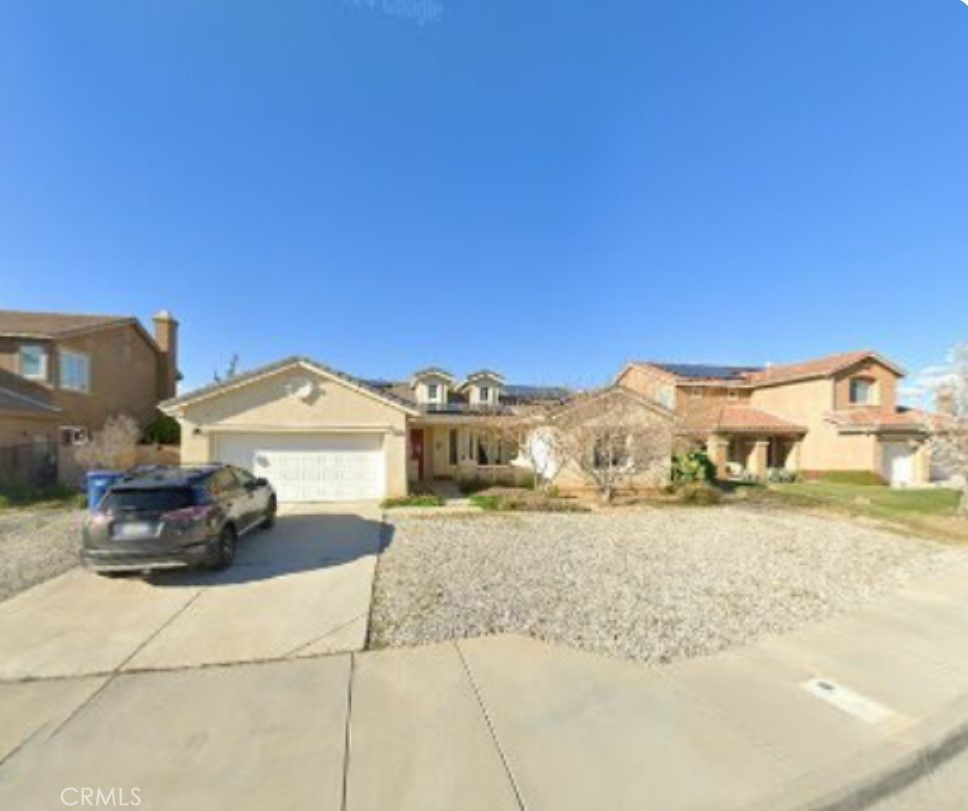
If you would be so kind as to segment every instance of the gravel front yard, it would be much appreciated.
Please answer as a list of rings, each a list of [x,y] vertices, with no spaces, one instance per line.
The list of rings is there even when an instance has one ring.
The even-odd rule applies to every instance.
[[[18,509],[0,512],[0,601],[58,574],[78,564],[78,555],[80,544],[80,528],[86,511],[79,509],[48,508],[44,509]]]
[[[786,512],[725,508],[674,508],[577,515],[547,514],[393,517],[393,537],[378,566],[371,626],[372,646],[406,646],[495,633],[518,633],[610,655],[656,663],[706,654],[799,626],[896,588],[911,578],[944,571],[950,562],[968,560],[968,552],[875,530],[849,521]]]

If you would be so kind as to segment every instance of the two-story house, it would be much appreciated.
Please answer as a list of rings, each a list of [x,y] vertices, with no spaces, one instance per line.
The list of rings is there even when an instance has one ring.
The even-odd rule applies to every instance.
[[[720,470],[745,471],[755,476],[764,476],[770,467],[801,471],[873,471],[895,485],[925,483],[930,477],[930,461],[926,441],[928,427],[922,413],[898,405],[897,388],[904,370],[875,352],[866,350],[839,354],[794,364],[759,367],[650,362],[630,362],[619,374],[615,381],[659,402],[679,414],[682,434],[705,447]]]
[[[135,317],[6,311],[0,311],[0,447],[35,446],[39,448],[70,445],[82,442],[110,416],[127,413],[145,425],[157,416],[156,404],[174,395],[179,375],[177,365],[178,322],[165,310],[154,316],[154,334],[149,334]]]

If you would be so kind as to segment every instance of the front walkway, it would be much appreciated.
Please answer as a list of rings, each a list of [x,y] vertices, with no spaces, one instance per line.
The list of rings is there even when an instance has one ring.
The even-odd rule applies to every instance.
[[[6,664],[0,694],[0,808],[57,808],[66,787],[136,788],[145,811],[285,808],[540,811],[647,809],[758,809],[780,811],[844,786],[875,785],[899,762],[910,763],[938,733],[968,719],[968,579],[962,571],[944,577],[916,584],[864,611],[731,652],[653,669],[514,637],[493,637],[415,649],[323,655],[309,647],[296,659],[212,667],[187,666],[202,658],[192,643],[178,670],[166,670],[174,644],[133,670],[123,664],[105,675],[23,681]],[[285,619],[299,601],[281,608],[245,603],[255,637],[267,632],[259,612]]]

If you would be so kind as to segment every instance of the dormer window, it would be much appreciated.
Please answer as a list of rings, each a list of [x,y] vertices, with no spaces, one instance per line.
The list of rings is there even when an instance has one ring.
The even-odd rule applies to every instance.
[[[465,392],[471,406],[480,408],[498,406],[502,389],[504,385],[504,377],[496,372],[488,370],[480,370],[469,375],[460,387],[460,391]]]
[[[454,383],[454,379],[447,371],[434,367],[420,370],[414,374],[411,383],[417,402],[429,406],[445,406],[449,400],[448,391]]]
[[[867,378],[854,378],[850,380],[849,389],[849,400],[851,405],[872,405],[876,403],[876,382]]]

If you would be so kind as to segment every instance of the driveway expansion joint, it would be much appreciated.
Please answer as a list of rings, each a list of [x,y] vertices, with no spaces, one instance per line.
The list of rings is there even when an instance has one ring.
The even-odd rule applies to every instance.
[[[527,806],[517,781],[512,770],[506,753],[501,743],[491,716],[488,710],[486,703],[458,641],[453,641],[453,645],[480,709],[492,741],[496,749],[513,792],[518,806],[521,811],[527,811]]]

